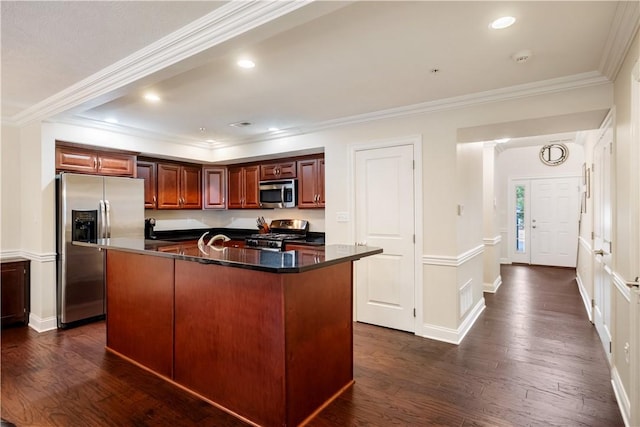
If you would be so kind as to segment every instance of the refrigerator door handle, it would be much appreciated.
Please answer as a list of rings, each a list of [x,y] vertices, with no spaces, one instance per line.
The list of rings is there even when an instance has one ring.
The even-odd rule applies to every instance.
[[[111,230],[110,211],[110,202],[107,200],[105,200],[106,214],[106,238],[110,238],[111,236]]]
[[[100,200],[99,203],[100,216],[99,231],[99,238],[105,238],[106,236],[106,211],[105,204],[104,200]]]

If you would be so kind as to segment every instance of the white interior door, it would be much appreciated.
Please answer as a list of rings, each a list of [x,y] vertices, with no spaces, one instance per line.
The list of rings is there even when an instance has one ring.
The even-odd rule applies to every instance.
[[[612,216],[611,205],[611,163],[612,141],[612,131],[609,127],[594,148],[593,157],[594,161],[591,172],[592,178],[594,242],[594,281],[593,314],[594,324],[597,330],[608,358],[611,357],[610,347],[611,339],[611,290],[612,284],[611,253]]]
[[[363,322],[413,332],[415,331],[414,305],[415,295],[414,190],[413,145],[400,145],[396,146],[360,150],[355,152],[354,166],[355,180],[355,230],[358,243],[383,248],[382,254],[362,259],[355,263],[356,297],[356,319]]]
[[[509,222],[510,256],[511,262],[552,266],[575,267],[577,261],[578,229],[580,210],[580,177],[555,177],[551,178],[527,179],[511,179],[509,209],[511,213]]]
[[[580,211],[579,199],[580,191],[580,178],[576,177],[540,179],[531,181],[531,264],[568,267],[576,267],[577,261],[578,233],[578,227]]]

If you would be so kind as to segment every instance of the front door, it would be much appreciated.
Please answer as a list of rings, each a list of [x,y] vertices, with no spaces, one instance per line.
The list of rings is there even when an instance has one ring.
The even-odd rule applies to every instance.
[[[552,266],[575,267],[577,261],[578,223],[580,212],[579,200],[580,190],[580,177],[555,177],[551,178],[527,179],[511,180],[510,190],[510,255],[512,262]]]
[[[593,201],[594,253],[594,285],[593,308],[593,319],[607,356],[611,357],[610,345],[611,339],[611,296],[612,280],[611,257],[612,223],[611,194],[611,164],[612,142],[612,130],[610,125],[605,131],[599,141],[594,148],[593,158],[594,160],[592,174]]]
[[[355,178],[355,229],[357,243],[383,248],[382,254],[362,259],[355,263],[356,291],[356,319],[359,321],[406,331],[414,332],[415,267],[414,218],[414,145],[400,145],[359,150],[355,152],[354,170]]]

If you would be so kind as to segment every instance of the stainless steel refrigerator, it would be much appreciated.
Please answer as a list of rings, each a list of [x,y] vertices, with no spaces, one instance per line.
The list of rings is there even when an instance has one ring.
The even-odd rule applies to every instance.
[[[57,209],[57,317],[58,327],[62,328],[105,317],[105,252],[99,249],[72,245],[73,241],[95,242],[99,239],[105,239],[121,237],[135,237],[144,238],[144,183],[143,179],[62,173],[56,177]]]

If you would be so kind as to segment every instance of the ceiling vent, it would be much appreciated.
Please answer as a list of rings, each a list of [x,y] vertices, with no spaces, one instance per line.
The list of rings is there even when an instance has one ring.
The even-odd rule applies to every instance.
[[[253,123],[246,121],[239,121],[241,122],[231,123],[230,126],[240,128],[242,128],[250,126]]]
[[[524,63],[528,61],[533,54],[530,50],[523,50],[516,53],[512,56],[512,59],[517,63]]]

